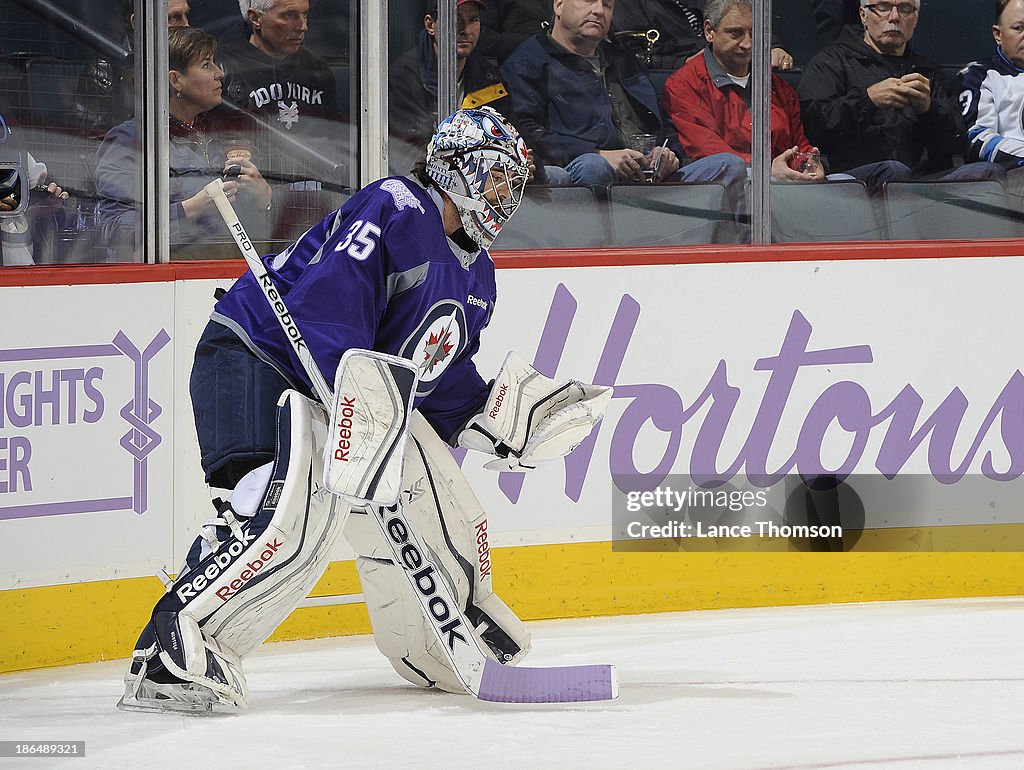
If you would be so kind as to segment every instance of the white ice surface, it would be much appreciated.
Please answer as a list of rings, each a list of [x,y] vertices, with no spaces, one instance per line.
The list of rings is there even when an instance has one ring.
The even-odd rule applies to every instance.
[[[618,666],[621,694],[617,701],[582,705],[511,706],[412,688],[398,678],[367,636],[265,645],[247,661],[251,708],[241,715],[201,717],[120,712],[114,708],[126,663],[118,661],[0,676],[0,740],[87,741],[84,759],[0,759],[0,766],[39,768],[253,768],[260,770],[303,768],[673,768],[898,770],[947,768],[1024,768],[1024,672],[1020,650],[1024,636],[1024,598],[1008,598],[731,610],[532,623],[534,649],[525,661],[532,666],[608,662]]]

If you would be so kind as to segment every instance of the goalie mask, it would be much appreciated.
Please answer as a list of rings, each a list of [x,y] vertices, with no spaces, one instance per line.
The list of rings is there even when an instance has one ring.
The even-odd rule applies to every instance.
[[[482,248],[489,248],[502,228],[520,204],[529,173],[526,146],[516,130],[501,114],[489,107],[459,110],[442,122],[427,148],[426,173],[452,200],[457,209],[464,229],[470,238]]]

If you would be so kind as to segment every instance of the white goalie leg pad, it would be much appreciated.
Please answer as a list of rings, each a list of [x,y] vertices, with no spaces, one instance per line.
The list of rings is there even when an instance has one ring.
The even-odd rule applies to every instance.
[[[491,567],[486,514],[447,447],[418,412],[413,412],[400,503],[410,524],[415,527],[434,563],[489,654],[503,664],[514,665],[530,650],[530,633],[516,615],[492,590]],[[403,678],[420,686],[435,686],[450,692],[466,692],[424,616],[402,567],[394,564],[392,551],[371,515],[357,510],[348,518],[344,533],[358,555],[357,565],[377,646]]]
[[[342,357],[335,376],[335,393],[330,422],[331,438],[326,457],[323,478],[324,485],[351,505],[390,506],[397,501],[402,479],[402,466],[410,416],[419,373],[418,368],[407,359],[364,349],[349,349]]]
[[[135,682],[139,677],[148,680],[150,690],[162,682],[169,691],[175,687],[164,674],[211,689],[221,701],[244,705],[246,688],[240,660],[266,639],[306,596],[327,567],[330,551],[342,528],[349,508],[319,485],[327,429],[322,409],[295,391],[286,391],[279,402],[277,454],[269,468],[258,468],[239,484],[231,498],[241,511],[223,505],[220,517],[208,523],[188,554],[186,566],[156,606],[150,628],[155,639],[153,654],[139,650],[131,667],[125,701],[134,694],[142,701],[146,689]]]
[[[278,453],[259,506],[250,520],[250,545],[202,591],[202,598],[190,605],[189,613],[200,619],[201,630],[244,657],[267,638],[302,601],[327,569],[330,553],[348,515],[348,506],[322,487],[323,449],[327,439],[325,416],[320,407],[293,390],[285,392],[280,403]],[[264,523],[262,537],[253,538],[251,534]]]
[[[537,464],[563,458],[589,436],[595,426],[603,417],[612,397],[612,388],[584,383],[572,379],[554,380],[543,375],[513,352],[509,352],[493,384],[483,412],[471,419],[457,439],[460,446],[496,455],[500,458],[486,463],[485,468],[496,470],[533,469]]]

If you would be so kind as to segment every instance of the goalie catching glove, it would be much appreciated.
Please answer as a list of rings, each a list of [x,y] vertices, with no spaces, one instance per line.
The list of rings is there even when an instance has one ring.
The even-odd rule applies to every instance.
[[[543,375],[513,352],[509,352],[493,385],[484,412],[473,417],[458,437],[458,446],[496,455],[499,459],[486,463],[484,467],[494,470],[511,470],[532,469],[538,464],[564,457],[589,436],[594,427],[603,417],[612,396],[612,387],[587,384],[572,379],[554,380]]]

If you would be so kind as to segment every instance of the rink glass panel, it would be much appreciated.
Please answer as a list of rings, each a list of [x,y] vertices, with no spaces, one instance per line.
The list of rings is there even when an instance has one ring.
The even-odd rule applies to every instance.
[[[141,31],[127,32],[119,2],[102,6],[82,0],[47,2],[0,0],[5,30],[0,43],[0,111],[12,130],[12,142],[47,166],[48,178],[70,193],[61,214],[34,239],[35,264],[154,262],[161,260],[160,249],[147,249],[145,231],[148,211],[155,205],[144,190],[142,173],[118,195],[124,212],[134,211],[134,221],[115,238],[101,210],[97,178],[97,152],[108,129],[135,117],[144,104],[137,96],[146,77],[146,57],[124,58],[128,47],[140,52],[144,43]],[[358,171],[358,96],[357,31],[350,27],[356,1],[341,3],[311,2],[306,47],[324,57],[334,78],[339,117],[316,129],[327,138],[304,148],[296,146],[294,161],[284,173],[277,173],[269,158],[252,157],[257,166],[264,168],[275,193],[273,210],[251,225],[263,251],[277,250],[343,202]],[[241,23],[237,0],[191,0],[190,22],[222,40],[227,32]],[[217,221],[205,237],[185,246],[172,242],[170,259],[238,258],[227,230]],[[136,142],[136,167],[145,171],[157,168],[157,184],[172,187],[168,165]],[[166,94],[166,76],[156,76],[158,93]],[[287,129],[272,125],[266,131],[288,137]],[[141,18],[144,0],[136,0],[137,18]],[[166,1],[157,0],[157,11],[166,14]]]
[[[0,47],[0,112],[12,127],[14,140],[48,167],[48,176],[69,192],[63,215],[33,246],[36,264],[158,261],[160,256],[146,250],[143,230],[148,203],[139,183],[130,196],[139,225],[128,243],[111,244],[97,215],[96,151],[107,128],[135,113],[137,103],[118,90],[90,91],[87,83],[98,62],[115,60],[111,49],[98,42],[99,37],[119,46],[125,34],[119,10],[80,0],[63,0],[47,4],[18,0],[0,0],[5,30]],[[772,242],[829,242],[1022,237],[1021,198],[1012,178],[1008,186],[998,182],[904,185],[872,198],[859,183],[773,184],[770,201]],[[547,248],[736,244],[744,242],[751,191],[747,188],[736,219],[735,208],[715,185],[615,185],[610,188],[531,188],[523,207],[496,243],[497,250]],[[340,3],[312,0],[305,45],[326,60],[335,79],[335,94],[342,119],[324,129],[331,140],[305,156],[302,174],[270,179],[275,191],[274,207],[254,229],[262,251],[276,251],[336,207],[367,180],[359,177],[359,71],[368,64],[359,57],[357,0]],[[950,0],[923,6],[911,45],[940,64],[951,78],[967,63],[992,54],[992,9],[986,6],[964,16]],[[773,0],[773,31],[796,61],[784,78],[795,87],[821,42],[810,7],[795,0]],[[387,59],[392,61],[415,44],[426,5],[420,0],[393,0],[389,5]],[[236,0],[192,0],[190,22],[218,35],[240,20]],[[233,258],[238,256],[225,231],[195,247],[171,250],[170,259]],[[391,140],[391,172],[405,172],[408,159]],[[160,181],[169,174],[138,148],[139,168],[157,168]],[[128,75],[137,83],[144,81],[143,62],[135,61]],[[659,90],[671,71],[653,70],[652,79]]]
[[[140,81],[140,64],[124,66],[125,34],[119,2],[105,5],[73,0],[55,3],[52,14],[37,3],[0,0],[0,16],[6,20],[0,46],[0,111],[12,131],[9,142],[47,166],[47,181],[57,182],[69,194],[62,213],[33,240],[33,255],[35,264],[87,263],[111,261],[96,216],[96,152],[106,129],[135,115],[135,102],[109,80],[121,73],[126,80]],[[126,245],[118,261],[141,261],[141,237]],[[140,190],[135,184],[130,196],[141,222]]]
[[[1013,238],[1023,237],[1021,185],[1013,172],[1005,181],[918,181],[887,184],[873,196],[861,182],[828,182],[817,184],[773,184],[770,199],[772,242],[906,241],[960,239]],[[996,46],[990,29],[995,21],[994,3],[967,5],[944,0],[921,3],[909,48],[938,64],[949,81],[954,98],[961,96],[957,73],[971,62],[992,56]],[[773,33],[793,56],[795,69],[782,75],[796,89],[811,58],[837,34],[837,21],[852,19],[857,35],[864,34],[854,2],[801,2],[797,0],[772,0]],[[845,19],[823,13],[825,8],[847,6]],[[968,158],[954,155],[954,165],[961,165]],[[809,141],[815,144],[815,136],[808,130]]]

